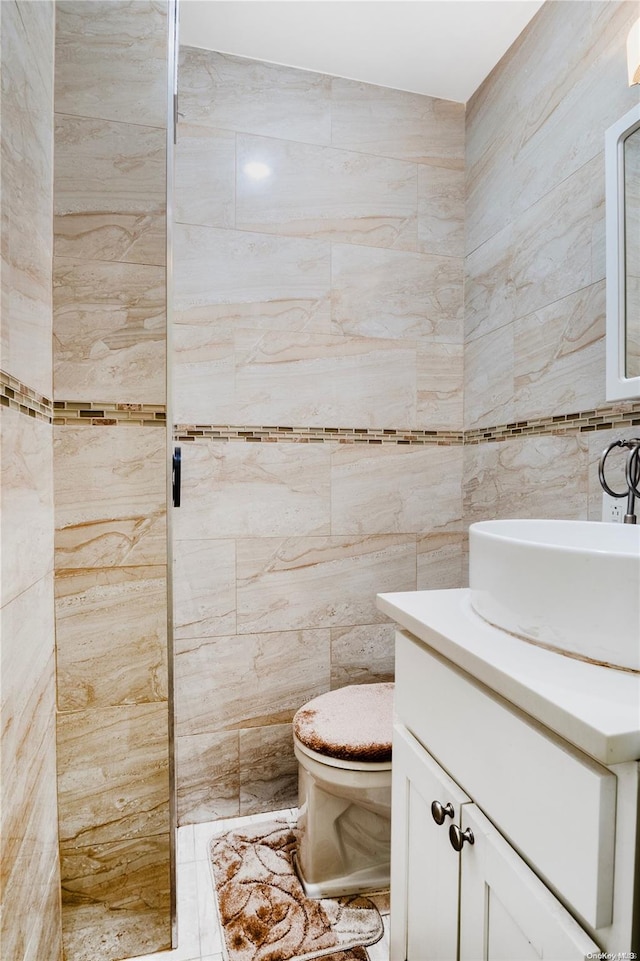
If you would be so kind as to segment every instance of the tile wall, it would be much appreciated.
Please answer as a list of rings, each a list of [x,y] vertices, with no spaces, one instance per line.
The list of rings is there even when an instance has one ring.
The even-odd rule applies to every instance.
[[[196,49],[181,51],[176,171],[174,383],[177,432],[183,455],[183,505],[175,513],[176,718],[179,821],[189,823],[281,808],[296,802],[296,770],[291,741],[291,716],[306,700],[336,686],[388,678],[393,672],[392,626],[375,610],[375,592],[460,585],[461,571],[464,105]]]
[[[639,403],[606,405],[604,395],[604,129],[638,101],[624,74],[624,42],[638,9],[634,2],[548,3],[467,106],[466,182],[462,105],[193,49],[183,51],[176,201],[176,422],[184,457],[183,507],[176,514],[177,757],[180,819],[184,824],[278,808],[296,801],[290,720],[300,703],[333,687],[385,678],[392,672],[391,628],[374,609],[375,592],[463,584],[464,529],[472,520],[500,516],[599,517],[596,457],[610,438],[638,432]],[[1,4],[3,121],[1,258],[2,580],[2,957],[24,961],[50,961],[62,957],[56,795],[54,626],[57,632],[58,786],[66,958],[112,959],[169,947],[169,821],[165,510],[165,89],[167,10],[165,2],[57,3],[54,296],[51,303],[53,5],[6,1]]]
[[[0,401],[1,523],[0,632],[2,637],[0,661],[0,892],[2,915],[0,926],[0,955],[7,961],[60,961],[62,954],[56,787],[54,618],[53,603],[53,521],[51,335],[51,225],[52,221],[54,4],[7,1],[0,4],[2,149],[0,181],[2,216],[0,227]]]
[[[610,439],[638,434],[640,403],[605,404],[605,310],[604,131],[638,102],[638,88],[627,87],[625,38],[638,13],[637,2],[597,2],[546,3],[467,105],[464,402],[465,443],[463,482],[465,524],[491,517],[547,517],[600,519],[601,501],[595,462]]]
[[[55,599],[58,687],[58,791],[65,955],[68,961],[107,961],[170,947],[170,799],[168,721],[166,504],[165,473],[166,287],[165,283],[167,2],[57,2],[56,23],[53,335],[55,556]]]

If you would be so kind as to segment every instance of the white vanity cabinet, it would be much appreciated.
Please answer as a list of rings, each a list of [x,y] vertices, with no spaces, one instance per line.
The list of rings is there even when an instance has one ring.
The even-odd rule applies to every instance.
[[[638,949],[640,836],[638,830],[640,766],[637,761],[607,765],[582,750],[442,655],[442,635],[425,628],[423,639],[404,629],[396,634],[396,712],[393,747],[390,961],[525,961],[542,958],[552,961],[581,961],[607,951],[630,959]]]
[[[561,961],[583,961],[588,953],[596,953],[600,950],[476,806],[403,726],[396,724],[394,734],[392,868],[391,961],[527,961],[543,957]],[[463,849],[457,853],[450,840],[450,827],[457,826]]]
[[[390,958],[417,961],[439,961],[457,958],[458,924],[459,859],[449,843],[449,824],[461,825],[462,808],[470,799],[430,756],[405,728],[397,723],[394,727],[393,753],[392,820],[392,872],[391,883],[393,898]],[[432,805],[440,805],[438,824],[432,814]]]
[[[463,831],[473,833],[474,845],[465,844],[461,854],[460,920],[459,958],[463,961],[478,961],[485,958],[489,961],[527,961],[541,958],[574,961],[599,952],[599,948],[474,804],[463,809]]]

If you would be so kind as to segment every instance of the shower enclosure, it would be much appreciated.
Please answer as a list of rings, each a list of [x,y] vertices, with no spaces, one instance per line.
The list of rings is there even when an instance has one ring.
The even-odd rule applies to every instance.
[[[63,937],[67,959],[134,957],[175,945],[175,790],[173,730],[173,664],[171,614],[170,515],[167,505],[172,414],[170,396],[171,215],[175,74],[176,2],[58,2],[55,7],[53,337],[55,585],[57,676],[57,765]]]

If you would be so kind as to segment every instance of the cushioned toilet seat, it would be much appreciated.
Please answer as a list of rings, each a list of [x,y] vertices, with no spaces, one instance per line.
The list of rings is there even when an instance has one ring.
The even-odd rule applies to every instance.
[[[349,686],[325,693],[311,700],[298,710],[293,720],[294,734],[303,745],[320,755],[351,761],[385,762],[391,760],[391,749],[394,683],[381,683]]]

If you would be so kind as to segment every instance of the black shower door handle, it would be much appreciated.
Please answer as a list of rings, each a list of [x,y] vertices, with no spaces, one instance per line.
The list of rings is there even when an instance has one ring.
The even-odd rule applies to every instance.
[[[173,507],[180,507],[181,497],[181,447],[175,447],[172,460],[172,489]]]

